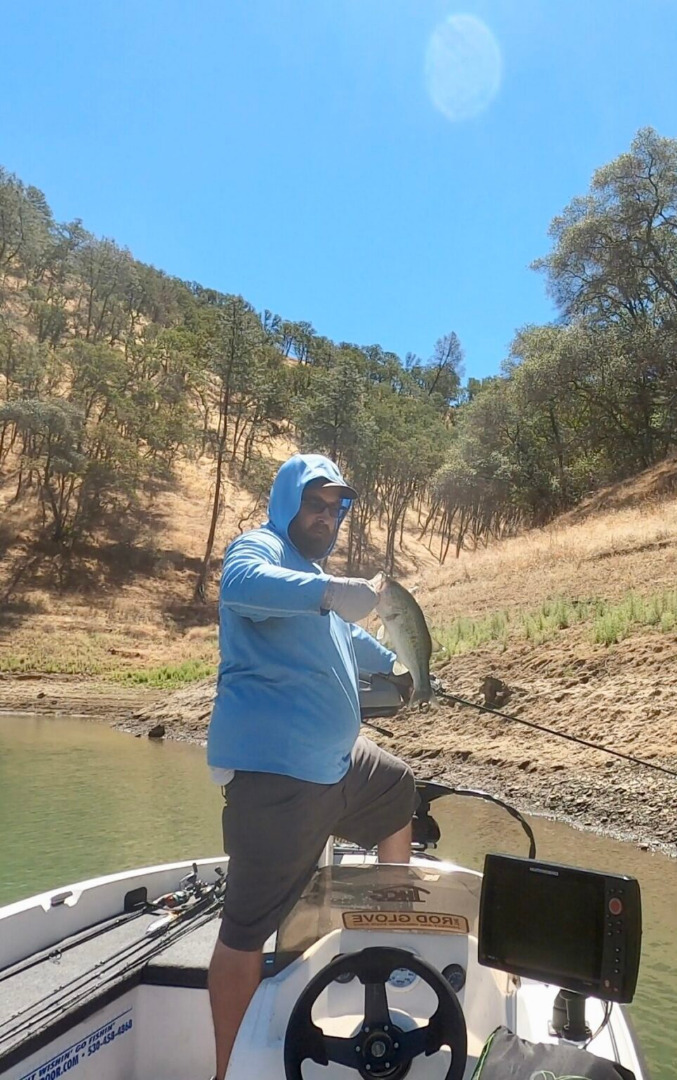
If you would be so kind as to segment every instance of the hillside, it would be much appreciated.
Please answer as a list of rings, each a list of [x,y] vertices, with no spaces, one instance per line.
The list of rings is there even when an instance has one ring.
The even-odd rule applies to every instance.
[[[484,680],[491,675],[510,687],[506,711],[677,770],[677,730],[673,701],[677,686],[677,500],[673,491],[677,462],[649,469],[632,481],[601,492],[585,506],[542,529],[495,543],[440,568],[412,529],[405,534],[398,575],[412,585],[436,635],[454,652],[438,666],[448,690],[481,703]],[[14,573],[12,601],[3,611],[3,636],[0,645],[0,708],[64,709],[104,716],[140,733],[161,719],[170,736],[203,740],[210,704],[216,635],[214,598],[219,561],[215,560],[209,606],[191,606],[191,522],[200,519],[200,501],[208,495],[204,473],[184,473],[182,492],[157,501],[154,512],[157,563],[151,568],[129,566],[104,588],[84,575],[60,595],[53,591],[54,568],[45,554],[42,573],[24,584],[9,559],[0,564],[3,591]],[[474,784],[516,799],[520,805],[673,849],[673,779],[467,709],[442,705],[427,714],[407,713],[388,723],[394,737],[374,736],[410,760],[420,774]],[[232,491],[220,530],[219,548],[233,532],[247,502],[244,493]],[[208,677],[168,696],[166,690],[200,674]]]
[[[550,522],[609,490],[668,458],[677,448],[676,275],[677,143],[648,128],[638,131],[628,151],[595,173],[586,197],[575,197],[551,225],[552,250],[533,264],[545,276],[558,313],[550,324],[518,326],[506,354],[493,357],[494,376],[464,380],[464,349],[456,331],[447,327],[426,356],[414,355],[403,341],[400,356],[373,342],[331,341],[306,320],[295,321],[199,282],[183,281],[141,262],[115,240],[96,238],[79,221],[57,222],[43,193],[0,167],[0,477],[42,545],[56,543],[65,557],[87,542],[112,564],[131,547],[153,566],[152,542],[147,542],[156,497],[184,492],[187,463],[208,464],[210,493],[189,528],[191,552],[178,545],[176,559],[196,559],[194,595],[202,597],[223,516],[229,477],[259,497],[268,486],[270,449],[285,436],[302,448],[325,451],[344,468],[363,495],[346,535],[346,561],[356,571],[370,568],[373,547],[388,571],[395,567],[400,537],[425,508],[421,523],[443,557],[463,547]],[[0,533],[0,553],[10,546]]]
[[[132,538],[110,532],[95,543],[81,543],[69,552],[54,543],[36,541],[34,521],[23,505],[13,503],[10,483],[0,484],[0,529],[4,552],[0,558],[0,673],[100,676],[127,685],[178,684],[215,664],[218,579],[222,550],[236,534],[265,520],[265,500],[257,501],[249,492],[233,483],[227,483],[217,530],[205,605],[194,601],[193,592],[204,549],[204,521],[208,513],[213,486],[213,465],[207,461],[180,464],[175,482],[156,492],[144,507],[142,527],[135,530]],[[421,568],[438,564],[424,544],[417,541],[414,514],[396,558],[397,574],[406,578]],[[385,533],[375,522],[371,531],[371,547],[365,551],[365,572],[381,567]],[[287,439],[276,439],[269,454],[273,464],[283,461],[294,449]],[[333,559],[335,568],[345,567],[345,541],[342,537]]]
[[[463,383],[464,348],[452,329],[438,339],[427,358],[324,337],[308,321],[293,321],[197,282],[183,282],[137,260],[115,241],[94,237],[80,221],[56,222],[43,193],[0,168],[0,706],[101,714],[146,729],[156,703],[174,724],[172,734],[202,738],[216,659],[217,582],[221,551],[230,538],[262,517],[274,467],[296,446],[329,453],[363,494],[344,531],[332,568],[365,574],[384,567],[413,586],[447,657],[440,667],[450,687],[477,699],[488,675],[507,684],[510,708],[607,742],[673,761],[672,676],[677,621],[676,554],[677,328],[677,143],[645,128],[621,157],[595,173],[587,197],[575,199],[553,223],[551,253],[537,262],[558,308],[554,323],[517,329],[507,356],[495,358],[501,374]],[[648,821],[654,841],[671,842],[671,790],[651,795],[650,772],[621,774],[592,755],[473,715],[443,708],[428,715],[402,715],[392,745],[437,775],[468,775],[561,813],[602,821],[611,776],[616,804],[609,825],[637,836]],[[207,680],[190,705],[158,699],[203,677]]]

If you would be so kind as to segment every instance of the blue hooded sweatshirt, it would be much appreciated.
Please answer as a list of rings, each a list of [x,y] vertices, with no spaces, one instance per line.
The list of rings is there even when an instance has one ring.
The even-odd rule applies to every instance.
[[[325,456],[296,454],[279,469],[270,492],[268,523],[235,539],[226,551],[222,574],[220,596],[220,661],[216,697],[208,734],[208,763],[213,768],[277,773],[323,784],[337,783],[347,772],[351,751],[360,729],[358,671],[390,673],[396,657],[363,629],[320,607],[329,576],[316,564],[303,557],[289,539],[288,527],[298,512],[305,485],[321,476],[335,483],[346,484],[337,466]],[[351,502],[345,499],[344,516]]]

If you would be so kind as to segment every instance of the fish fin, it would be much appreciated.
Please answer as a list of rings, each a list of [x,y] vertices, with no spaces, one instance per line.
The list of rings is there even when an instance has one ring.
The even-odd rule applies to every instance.
[[[385,625],[383,623],[379,628],[376,634],[376,640],[382,645],[392,651],[394,651],[392,640]]]
[[[396,660],[393,666],[392,670],[392,674],[396,675],[400,675],[408,673],[408,668],[404,665],[398,660]]]

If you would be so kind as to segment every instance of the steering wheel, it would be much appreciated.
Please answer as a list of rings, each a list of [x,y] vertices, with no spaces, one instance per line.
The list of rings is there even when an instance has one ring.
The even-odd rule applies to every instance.
[[[298,999],[291,1013],[285,1036],[284,1063],[286,1080],[302,1080],[301,1064],[308,1058],[323,1066],[333,1062],[354,1069],[365,1079],[398,1080],[408,1072],[412,1059],[422,1053],[429,1057],[444,1045],[451,1046],[452,1062],[443,1080],[462,1080],[467,1060],[467,1029],[462,1009],[454,990],[433,966],[401,948],[370,947],[361,951],[340,956],[328,963],[309,983]],[[326,1035],[312,1020],[311,1010],[323,990],[340,975],[355,975],[365,987],[364,1017],[358,1034],[347,1038]],[[399,968],[405,968],[417,974],[435,993],[438,1001],[437,1008],[424,1027],[405,1032],[391,1021],[386,994],[386,983],[392,972]]]

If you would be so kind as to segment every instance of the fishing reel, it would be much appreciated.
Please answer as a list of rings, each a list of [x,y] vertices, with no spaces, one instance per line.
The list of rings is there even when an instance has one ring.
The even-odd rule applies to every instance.
[[[381,717],[386,718],[393,717],[399,712],[402,705],[402,697],[395,683],[387,676],[383,674],[367,674],[361,672],[359,676],[359,700],[361,719],[365,721]]]
[[[225,890],[225,873],[221,867],[216,867],[215,872],[217,879],[214,883],[210,884],[199,878],[197,864],[193,862],[192,871],[180,880],[178,889],[162,895],[151,901],[146,905],[149,912],[166,915],[175,915],[192,907],[202,900],[212,897],[216,898],[219,894]]]

